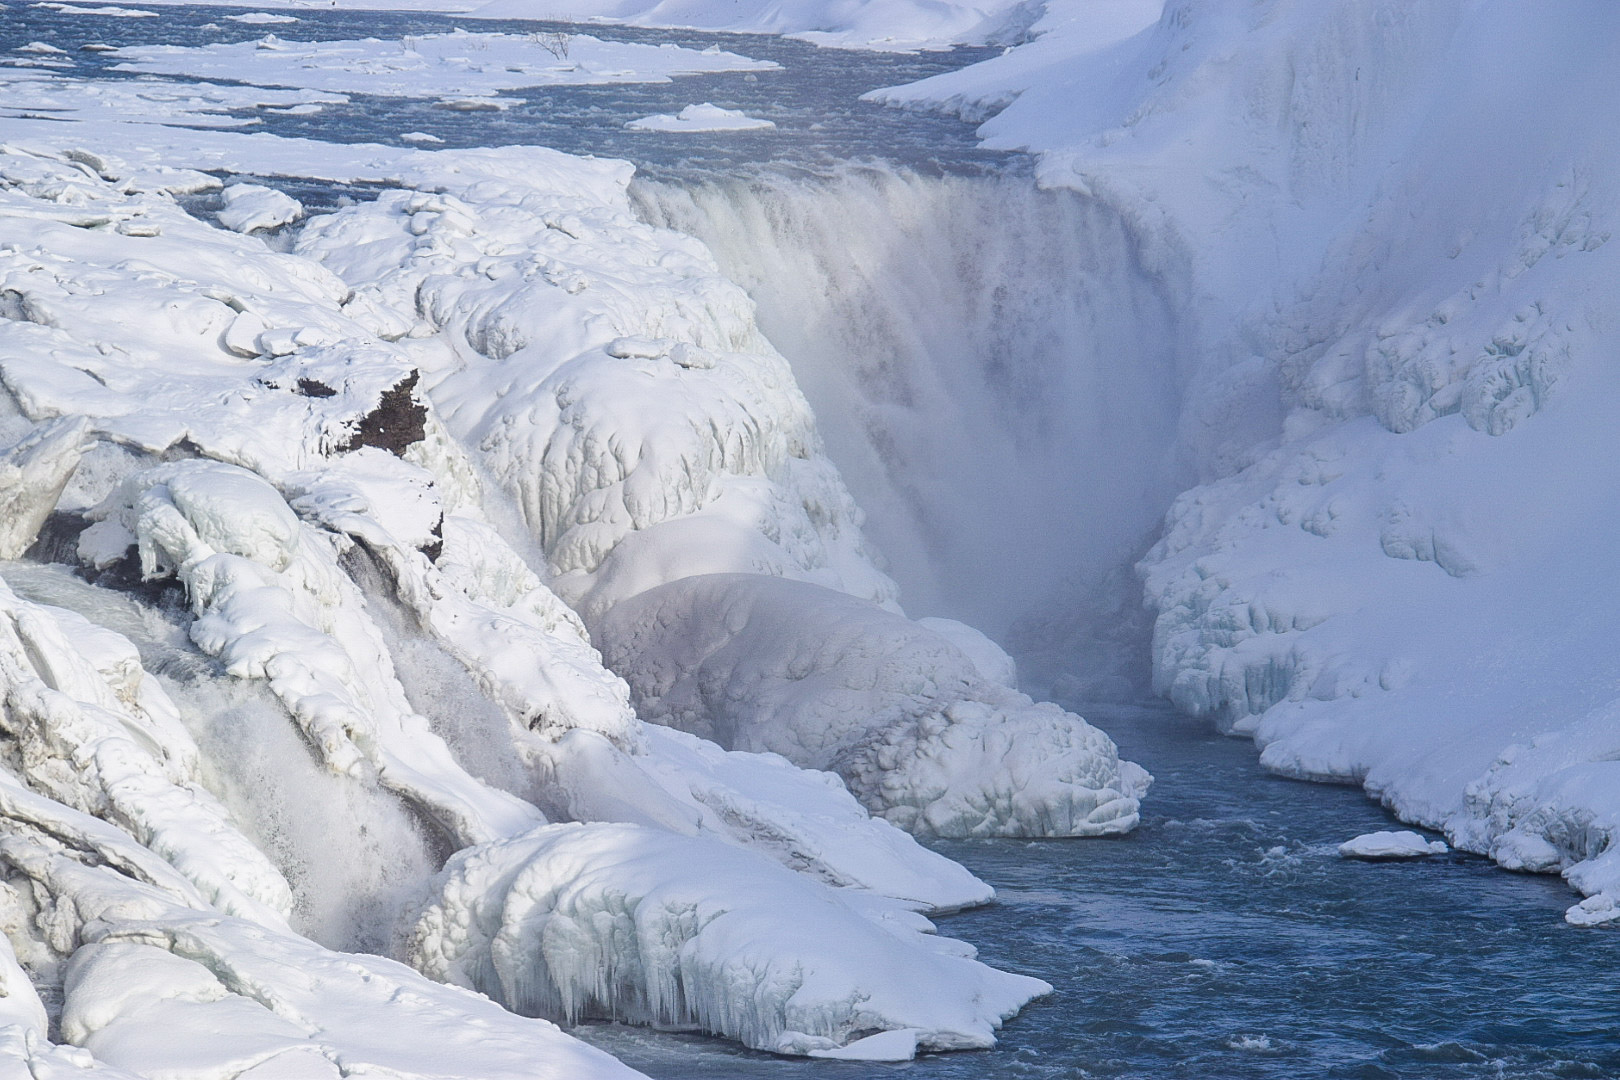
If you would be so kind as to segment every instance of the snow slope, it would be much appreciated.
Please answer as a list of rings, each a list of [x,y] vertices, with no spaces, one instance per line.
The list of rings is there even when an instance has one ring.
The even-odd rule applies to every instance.
[[[18,240],[0,252],[0,437],[7,441],[8,555],[37,531],[97,581],[176,606],[199,673],[261,685],[332,777],[419,814],[442,858],[462,851],[440,882],[415,882],[435,913],[396,946],[431,973],[491,990],[468,920],[528,909],[536,884],[555,879],[559,828],[569,866],[588,866],[610,909],[622,897],[682,898],[721,918],[745,894],[749,910],[708,929],[670,924],[694,934],[686,1003],[658,1006],[670,959],[649,948],[622,955],[581,937],[522,936],[499,946],[508,1004],[562,1018],[605,1014],[694,1024],[778,1052],[907,1057],[917,1049],[988,1046],[996,1026],[1046,985],[977,964],[968,946],[935,938],[920,913],[986,902],[984,883],[862,808],[837,778],[644,725],[554,586],[595,613],[716,556],[679,531],[733,538],[809,588],[878,614],[894,588],[869,562],[855,511],[784,368],[753,330],[747,303],[690,241],[637,224],[626,211],[627,167],[539,150],[392,154],[414,186],[307,226],[294,254],[184,212],[168,192],[208,189],[213,177],[93,154],[0,147],[0,210]],[[332,952],[288,928],[289,885],[240,825],[241,802],[221,803],[198,784],[198,748],[130,641],[81,615],[4,595],[13,647],[0,642],[0,855],[11,938],[32,977],[64,989],[63,1037],[136,1074],[218,1076],[329,1068],[402,1076],[511,1075],[519,1059],[571,1076],[627,1074],[550,1027],[432,984],[387,960]],[[771,1003],[748,976],[765,940],[776,971],[824,971]],[[1073,760],[1120,770],[1106,737],[1089,729]],[[435,698],[395,655],[408,637],[410,664],[435,668],[455,693]],[[193,153],[268,153],[266,141],[228,134]],[[664,416],[622,376],[644,368],[658,378]],[[224,206],[222,226],[234,209],[287,209],[255,189]],[[482,1051],[439,1030],[494,1032]],[[753,514],[709,509],[728,487]],[[593,989],[545,997],[521,992],[528,983]],[[405,1027],[421,1038],[384,1047],[374,1035]],[[445,714],[483,709],[483,733]],[[155,1043],[153,1026],[198,1034]]]
[[[1600,106],[1620,89],[1608,52],[1620,15],[1611,4],[1312,2],[1134,4],[1052,1],[1032,43],[980,66],[882,95],[895,103],[985,112],[1006,105],[980,132],[991,144],[1039,151],[1041,181],[1085,191],[1133,218],[1141,247],[1186,261],[1194,283],[1184,301],[1206,361],[1186,386],[1180,444],[1205,481],[1175,501],[1160,541],[1139,567],[1154,611],[1156,685],[1179,705],[1257,739],[1267,766],[1292,775],[1358,781],[1398,813],[1513,868],[1563,872],[1591,900],[1570,917],[1596,922],[1620,889],[1620,773],[1614,772],[1616,663],[1611,655],[1614,543],[1613,348],[1620,265],[1614,246],[1620,131]]]

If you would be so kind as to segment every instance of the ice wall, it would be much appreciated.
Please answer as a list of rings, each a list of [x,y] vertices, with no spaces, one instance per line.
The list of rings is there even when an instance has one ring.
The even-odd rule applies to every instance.
[[[1051,602],[1053,590],[1091,585],[1126,560],[1181,486],[1172,452],[1182,388],[1182,270],[1172,258],[1145,256],[1134,223],[1098,200],[1068,190],[1041,191],[1024,177],[936,177],[878,167],[851,167],[829,177],[768,177],[692,185],[638,185],[638,204],[648,219],[698,236],[757,303],[760,327],[790,363],[818,418],[824,438],[913,614],[946,615],[1001,636],[1016,619]]]

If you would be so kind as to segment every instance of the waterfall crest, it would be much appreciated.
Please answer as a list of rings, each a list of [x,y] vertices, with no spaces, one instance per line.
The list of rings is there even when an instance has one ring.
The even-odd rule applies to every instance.
[[[1003,635],[1016,619],[1051,602],[1054,588],[1076,593],[1116,568],[1154,527],[1177,488],[1171,450],[1180,406],[1175,285],[1143,266],[1129,225],[1105,203],[1071,191],[1040,191],[1025,177],[934,177],[859,165],[821,178],[779,176],[689,184],[639,183],[631,190],[648,221],[697,236],[756,301],[761,329],[786,357],[813,407],[828,450],[853,493],[913,615],[943,614]]]

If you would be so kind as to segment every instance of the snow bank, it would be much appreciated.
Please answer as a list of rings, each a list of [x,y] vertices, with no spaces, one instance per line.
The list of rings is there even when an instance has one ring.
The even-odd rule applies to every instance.
[[[875,1029],[900,1034],[884,1057],[911,1058],[917,1049],[961,1049],[993,1045],[995,1028],[1033,997],[1050,991],[1047,983],[990,969],[908,927],[885,928],[840,901],[836,893],[759,857],[721,845],[626,825],[560,825],[457,855],[439,881],[440,898],[424,912],[413,937],[414,963],[433,976],[483,991],[524,1014],[613,1017],[663,1026],[696,1026],[772,1052],[796,1054],[832,1050]]]
[[[640,715],[714,740],[727,748],[777,752],[803,766],[836,771],[869,810],[921,836],[1104,835],[1129,831],[1138,822],[1138,801],[1150,781],[1140,766],[1120,761],[1111,740],[1079,718],[983,678],[968,656],[940,635],[869,603],[808,584],[757,575],[710,575],[683,579],[622,602],[597,624],[597,637],[607,663],[631,683]]]
[[[685,106],[678,114],[657,114],[627,122],[624,126],[630,130],[654,132],[701,132],[767,130],[774,129],[776,125],[770,120],[752,117],[741,111],[727,109],[708,103]]]
[[[1039,151],[1042,182],[1085,190],[1136,220],[1146,250],[1186,261],[1201,368],[1186,385],[1180,444],[1204,482],[1178,499],[1141,569],[1156,617],[1155,682],[1179,706],[1256,737],[1267,766],[1287,774],[1359,782],[1401,816],[1514,868],[1562,872],[1594,901],[1570,913],[1579,922],[1620,892],[1620,803],[1613,774],[1615,660],[1598,644],[1612,636],[1615,503],[1610,409],[1620,267],[1613,244],[1620,137],[1589,107],[1620,90],[1603,45],[1620,27],[1613,7],[1585,2],[1537,13],[1510,2],[1406,4],[1380,0],[1165,5],[1052,1],[1033,41],[983,65],[880,96],[897,103],[942,105],[978,116],[1006,104],[980,131],[992,145]]]
[[[0,69],[0,118],[32,117],[51,125],[63,120],[85,123],[136,123],[148,130],[161,123],[210,128],[237,128],[253,124],[253,118],[240,113],[257,108],[293,109],[315,108],[348,100],[341,96],[308,91],[153,78],[136,81],[85,78],[59,71]]]

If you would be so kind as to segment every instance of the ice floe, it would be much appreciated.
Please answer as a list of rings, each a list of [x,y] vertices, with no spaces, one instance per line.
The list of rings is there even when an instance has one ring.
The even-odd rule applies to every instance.
[[[686,106],[675,114],[656,114],[627,122],[625,126],[630,130],[654,132],[704,132],[770,130],[775,128],[775,123],[767,119],[752,117],[741,111],[728,109],[707,103]]]

